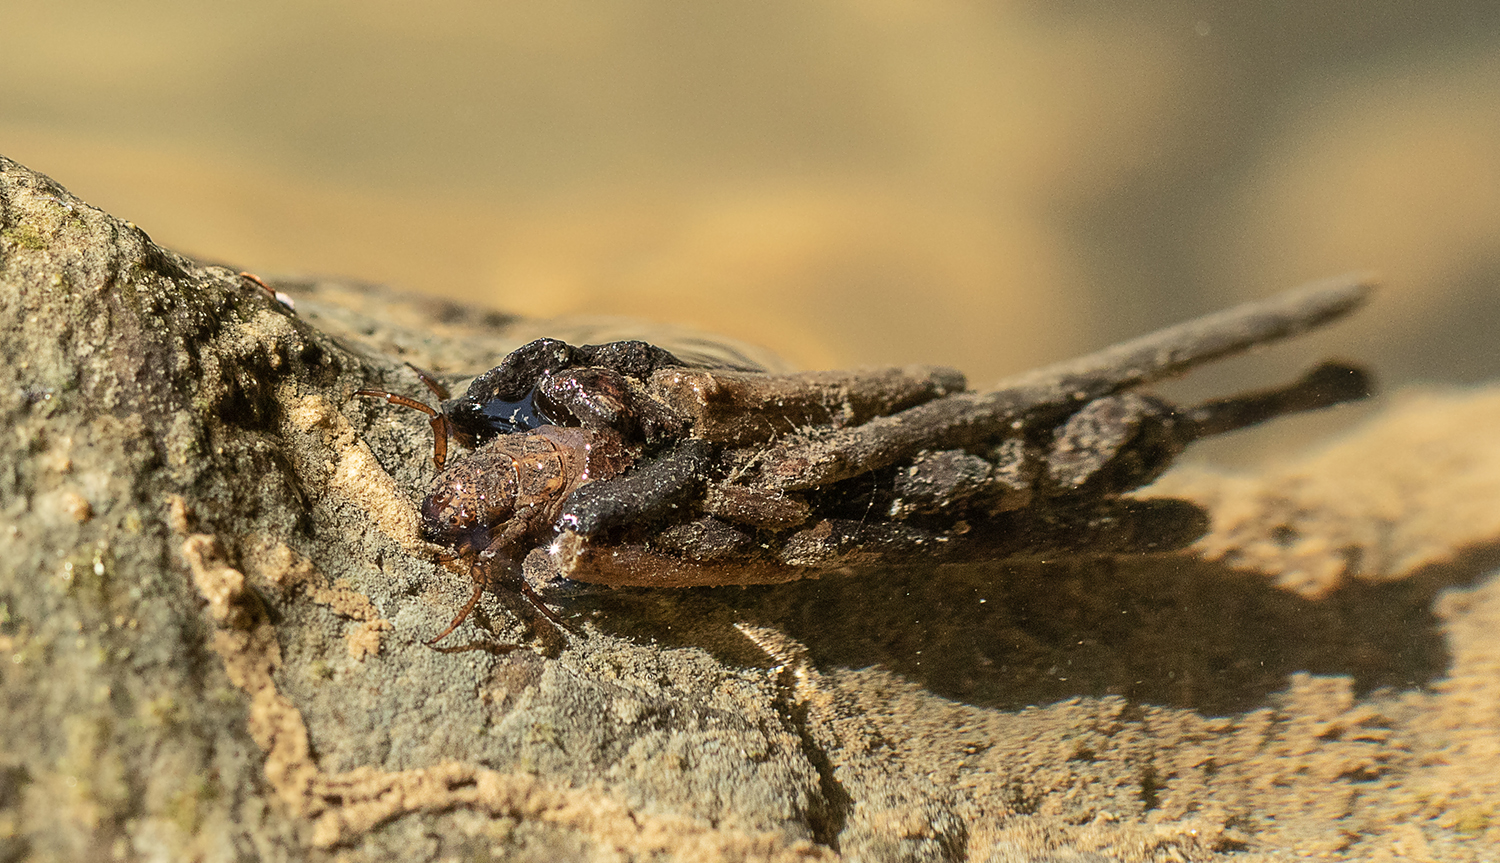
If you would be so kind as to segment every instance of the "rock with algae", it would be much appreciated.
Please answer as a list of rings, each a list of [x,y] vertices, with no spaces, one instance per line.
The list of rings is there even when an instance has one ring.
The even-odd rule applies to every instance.
[[[1444,526],[1369,581],[1352,570],[1311,596],[1277,588],[1280,570],[1224,548],[1258,548],[1253,518],[1193,555],[920,569],[770,588],[611,592],[575,598],[563,608],[583,635],[559,641],[504,597],[486,597],[460,651],[424,647],[468,594],[462,578],[437,566],[419,538],[412,500],[431,462],[424,421],[348,400],[360,386],[416,387],[400,362],[478,372],[537,331],[525,322],[329,280],[276,280],[297,311],[249,279],[160,249],[141,231],[79,201],[50,179],[0,158],[0,527],[0,859],[377,860],[504,859],[885,860],[1255,859],[1293,852],[1474,859],[1497,838],[1494,777],[1500,774],[1500,648],[1493,637],[1500,582],[1482,579],[1499,539],[1475,497],[1500,493],[1469,470],[1461,482],[1431,482],[1424,506],[1477,514],[1470,531]],[[1229,518],[1249,505],[1221,503],[1248,480],[1198,478],[1194,493]],[[1443,433],[1492,465],[1496,444],[1458,418]],[[1373,548],[1390,526],[1354,506],[1337,517]],[[1286,536],[1281,516],[1260,519],[1271,541]],[[1491,393],[1476,393],[1451,415],[1469,417]],[[1350,463],[1329,458],[1308,469],[1334,475]],[[1301,546],[1296,565],[1329,568]],[[1318,534],[1311,515],[1297,537]]]

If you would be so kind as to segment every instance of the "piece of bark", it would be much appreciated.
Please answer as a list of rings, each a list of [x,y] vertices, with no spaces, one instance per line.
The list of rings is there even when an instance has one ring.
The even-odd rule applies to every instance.
[[[139,230],[79,201],[49,179],[0,158],[0,581],[0,859],[423,860],[549,856],[557,859],[860,860],[1267,859],[1298,853],[1412,854],[1462,861],[1493,845],[1500,687],[1494,676],[1500,581],[1480,578],[1497,560],[1486,485],[1423,480],[1423,511],[1454,514],[1409,560],[1417,569],[1378,582],[1342,582],[1315,599],[1277,589],[1266,577],[1184,554],[1120,559],[1080,557],[967,567],[928,566],[772,587],[603,591],[558,606],[581,634],[552,644],[519,603],[487,595],[458,636],[476,649],[441,652],[422,645],[468,597],[468,581],[435,563],[420,538],[414,503],[432,474],[426,421],[348,399],[361,386],[421,392],[402,359],[440,371],[482,371],[534,332],[502,316],[321,280],[270,280],[298,303],[295,313],[254,282],[159,249]],[[1411,477],[1414,463],[1443,477],[1476,461],[1420,461],[1422,447],[1395,442],[1391,460],[1318,461],[1316,471]],[[1427,431],[1488,454],[1500,443],[1457,407],[1436,406]],[[1342,511],[1376,541],[1396,527],[1357,507]],[[721,525],[702,526],[725,549],[739,541]]]
[[[994,437],[994,431],[1041,415],[1063,417],[1082,404],[1184,372],[1220,358],[1312,330],[1355,309],[1368,300],[1374,281],[1367,276],[1349,275],[1310,284],[1270,299],[1202,317],[1077,358],[1008,378],[991,390],[955,393],[947,398],[925,401],[906,411],[803,440],[792,437],[769,448],[763,459],[761,482],[774,488],[794,490],[838,482],[899,461],[905,455],[923,449],[943,449],[971,446]]]

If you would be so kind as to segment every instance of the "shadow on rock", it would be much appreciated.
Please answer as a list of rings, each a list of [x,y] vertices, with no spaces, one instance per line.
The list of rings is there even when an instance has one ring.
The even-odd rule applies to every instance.
[[[1500,547],[1485,547],[1447,565],[1428,567],[1398,581],[1349,581],[1323,598],[1312,599],[1275,588],[1265,577],[1184,556],[1015,563],[897,570],[766,587],[699,589],[679,592],[617,591],[573,599],[574,610],[591,612],[596,625],[613,634],[679,646],[698,646],[733,664],[766,664],[768,660],[733,629],[734,622],[776,626],[807,646],[819,668],[883,666],[944,697],[979,706],[1009,708],[1057,702],[1076,696],[1121,695],[1135,701],[1223,715],[1261,707],[1295,672],[1351,676],[1357,690],[1423,687],[1443,674],[1450,660],[1430,605],[1442,589],[1469,584],[1500,563]]]

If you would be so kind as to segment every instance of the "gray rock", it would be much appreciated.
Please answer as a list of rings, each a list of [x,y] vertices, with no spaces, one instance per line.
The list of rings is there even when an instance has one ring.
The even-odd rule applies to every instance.
[[[1399,796],[1428,782],[1449,727],[1419,719],[1449,695],[1376,690],[1435,680],[1445,672],[1444,631],[1470,666],[1488,668],[1481,640],[1453,621],[1495,606],[1490,585],[1448,608],[1442,633],[1427,613],[1438,590],[1478,579],[1480,559],[1457,556],[1403,590],[1315,600],[1189,555],[920,568],[770,587],[601,591],[558,606],[580,634],[561,639],[519,602],[490,594],[442,651],[425,646],[469,596],[469,582],[438,564],[419,536],[415,503],[432,471],[426,419],[350,397],[361,386],[422,393],[401,359],[438,372],[480,372],[537,331],[526,322],[343,281],[280,279],[269,283],[296,301],[295,311],[250,278],[160,249],[141,231],[77,200],[51,180],[0,157],[0,740],[0,860],[856,859],[861,860],[1190,859],[1382,847],[1418,814],[1432,825],[1453,814]]]

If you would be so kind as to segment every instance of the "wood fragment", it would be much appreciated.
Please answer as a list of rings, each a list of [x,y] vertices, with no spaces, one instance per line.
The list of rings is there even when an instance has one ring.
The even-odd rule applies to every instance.
[[[894,463],[916,451],[971,446],[1039,416],[1060,412],[1087,401],[1184,372],[1196,366],[1314,329],[1357,309],[1368,297],[1374,283],[1368,276],[1352,275],[1319,282],[1270,298],[1202,317],[1082,357],[1009,378],[987,393],[955,393],[901,412],[828,433],[793,436],[768,448],[757,483],[785,490],[805,489],[841,481]]]

